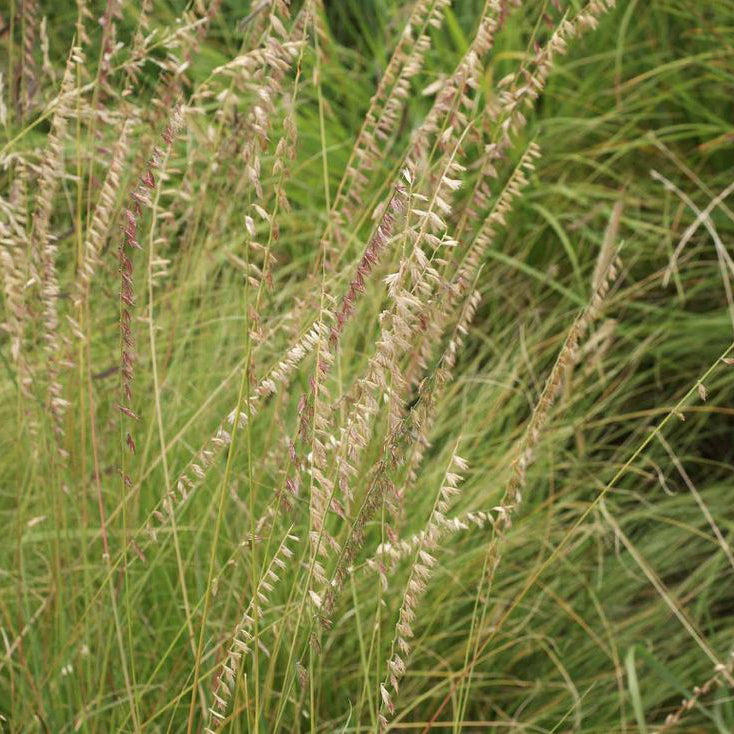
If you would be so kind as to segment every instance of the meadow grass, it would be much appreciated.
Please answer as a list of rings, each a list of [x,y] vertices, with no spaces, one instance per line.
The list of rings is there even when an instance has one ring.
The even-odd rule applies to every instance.
[[[384,0],[61,2],[13,0],[1,11],[0,364],[0,729],[12,732],[371,732],[729,732],[734,730],[731,400],[734,396],[733,187],[734,2],[673,0]]]

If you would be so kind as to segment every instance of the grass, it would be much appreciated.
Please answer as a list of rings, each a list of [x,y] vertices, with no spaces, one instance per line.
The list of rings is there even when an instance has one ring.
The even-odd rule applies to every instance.
[[[500,80],[536,63],[563,23],[590,9],[582,0],[512,4],[459,108],[437,109],[437,130],[421,127],[471,44],[490,1],[457,0],[443,11],[405,96],[388,96],[396,111],[385,140],[359,137],[373,97],[415,5],[405,1],[273,3],[267,12],[233,0],[206,8],[166,0],[107,7],[95,2],[79,24],[76,3],[12,2],[0,15],[2,90],[0,417],[0,724],[6,731],[188,732],[220,729],[233,732],[506,731],[543,732],[732,732],[732,430],[734,375],[731,169],[734,2],[620,1],[556,58],[538,99],[506,138],[500,123],[510,104]],[[486,146],[502,142],[492,178]],[[120,278],[120,252],[131,261],[130,281]],[[65,68],[70,92],[60,95]]]

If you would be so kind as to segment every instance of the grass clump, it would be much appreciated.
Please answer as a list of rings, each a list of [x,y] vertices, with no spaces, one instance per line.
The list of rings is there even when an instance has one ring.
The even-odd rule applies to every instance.
[[[8,731],[364,732],[371,731],[731,731],[732,629],[731,401],[734,385],[731,141],[732,2],[618,1],[420,0],[370,3],[270,0],[240,3],[45,3],[14,0],[2,16],[0,271],[2,277],[0,519],[2,530],[0,713]]]

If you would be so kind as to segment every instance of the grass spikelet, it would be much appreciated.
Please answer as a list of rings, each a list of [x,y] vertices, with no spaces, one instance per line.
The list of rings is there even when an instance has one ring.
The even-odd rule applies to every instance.
[[[32,226],[32,252],[37,261],[43,310],[44,343],[47,360],[46,366],[47,380],[47,407],[53,419],[53,429],[59,453],[63,458],[68,454],[63,446],[64,434],[63,419],[68,403],[63,394],[63,389],[60,379],[60,362],[61,344],[59,330],[58,300],[60,291],[56,267],[58,247],[54,237],[50,231],[50,221],[56,192],[64,169],[63,146],[67,130],[70,107],[69,96],[74,86],[74,65],[81,62],[81,50],[75,47],[68,58],[53,118],[46,151],[41,165],[40,180]]]
[[[656,729],[657,734],[676,730],[686,714],[698,705],[700,701],[718,687],[725,686],[734,687],[734,680],[732,676],[734,669],[734,652],[729,655],[727,662],[718,664],[713,675],[700,686],[695,686],[691,696],[682,700],[680,706],[673,712],[667,715],[663,725]]]
[[[418,75],[431,46],[430,28],[440,28],[451,0],[417,0],[411,9],[411,14],[365,115],[364,122],[355,142],[335,199],[334,208],[341,230],[363,203],[364,190],[369,182],[369,174],[383,155],[383,147],[392,136],[398,126],[410,92],[411,79]]]
[[[226,718],[225,714],[247,657],[251,654],[254,639],[251,631],[254,620],[253,615],[259,618],[263,616],[269,596],[292,560],[294,555],[293,546],[299,540],[291,533],[292,525],[276,550],[260,580],[254,595],[248,604],[232,634],[230,645],[216,677],[212,695],[214,702],[209,711],[210,717],[205,732],[214,732],[223,724]]]
[[[118,248],[118,257],[120,268],[120,351],[121,399],[118,408],[124,418],[139,420],[132,407],[134,368],[136,358],[132,316],[135,305],[135,295],[132,258],[134,251],[143,249],[138,240],[138,227],[140,218],[144,210],[152,204],[151,195],[157,184],[157,171],[166,160],[175,139],[183,128],[184,123],[182,109],[177,105],[172,111],[168,121],[161,135],[162,148],[155,146],[136,187],[130,194],[129,203],[124,215],[123,235]],[[129,427],[126,432],[125,441],[130,453],[135,453],[135,443]]]
[[[111,223],[116,201],[116,197],[120,189],[123,167],[128,150],[128,141],[132,122],[125,120],[111,154],[109,169],[102,185],[89,228],[84,239],[83,256],[77,267],[77,275],[72,298],[75,308],[81,308],[89,296],[89,290],[92,279],[101,264],[101,252],[110,234]]]
[[[235,408],[230,411],[204,446],[196,454],[185,471],[181,473],[175,483],[176,491],[165,497],[149,519],[147,527],[148,533],[155,538],[159,527],[163,525],[179,504],[185,502],[201,483],[217,457],[231,444],[231,428],[236,422],[241,429],[246,427],[248,420],[248,412]],[[285,355],[256,386],[250,399],[249,412],[249,419],[254,418],[258,411],[259,402],[275,394],[279,387],[286,388],[301,361],[318,345],[320,331],[325,331],[329,328],[316,323],[287,351]]]
[[[20,13],[22,25],[22,49],[19,96],[18,101],[19,116],[21,120],[28,116],[33,106],[38,87],[37,66],[35,55],[36,45],[36,36],[39,30],[39,6],[37,0],[23,0],[20,4]]]
[[[458,486],[462,479],[460,472],[467,470],[467,463],[454,452],[452,454],[424,531],[419,541],[411,566],[400,609],[388,660],[386,677],[380,686],[382,705],[378,717],[381,731],[387,731],[389,719],[395,712],[395,698],[398,694],[400,681],[405,674],[407,661],[411,652],[411,641],[414,635],[414,626],[419,613],[419,606],[437,561],[434,555],[437,548],[440,529],[455,497],[460,491]]]
[[[17,386],[26,400],[31,398],[31,374],[26,352],[28,347],[26,343],[29,311],[26,302],[26,289],[32,270],[32,265],[29,259],[30,247],[27,231],[27,218],[25,210],[26,183],[26,172],[22,162],[17,162],[9,201],[0,200],[3,215],[0,224],[0,268],[2,273],[5,296],[6,317],[3,327],[10,337],[10,355],[17,371]],[[31,426],[36,424],[31,418]]]

